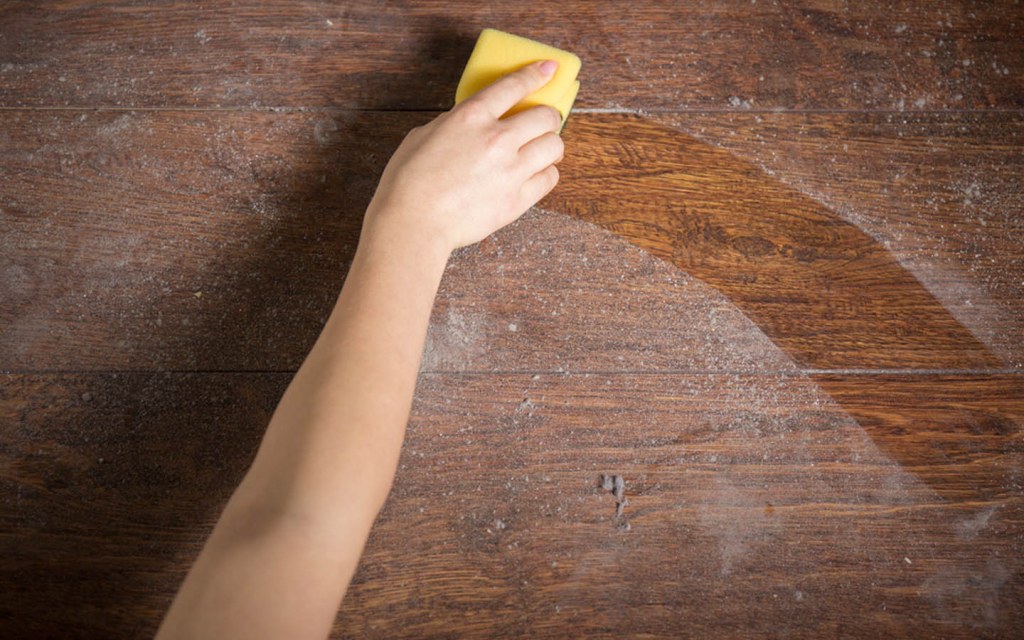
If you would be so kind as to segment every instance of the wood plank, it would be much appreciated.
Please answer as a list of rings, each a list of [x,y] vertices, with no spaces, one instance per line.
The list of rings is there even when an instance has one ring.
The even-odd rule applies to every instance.
[[[0,222],[2,287],[10,304],[0,308],[0,367],[8,369],[295,369],[308,350],[339,288],[377,172],[402,133],[423,115],[339,116],[337,120],[305,114],[87,114],[17,114],[11,121],[19,132],[8,145],[7,165],[0,159],[0,172],[10,186]],[[790,361],[721,294],[597,228],[555,213],[535,212],[516,226],[453,259],[436,305],[424,367],[433,370],[791,370]],[[371,122],[383,130],[379,137],[366,130]]]
[[[600,374],[440,374],[422,375],[396,484],[335,627],[335,637],[496,637],[576,634],[601,637],[648,634],[652,637],[782,635],[1006,637],[1022,626],[1024,547],[1024,445],[1024,376],[831,376]],[[7,375],[0,378],[0,533],[0,633],[6,637],[57,637],[70,628],[87,637],[149,636],[248,460],[288,376],[283,374],[153,374]],[[616,517],[616,497],[599,486],[601,474],[622,475],[627,503]],[[858,408],[851,417],[829,399],[829,393]]]
[[[985,485],[996,489],[987,496],[936,492],[936,477],[963,489],[949,458],[920,458],[910,471],[875,446],[874,433],[885,432],[890,451],[923,449],[930,432],[917,433],[914,419],[897,431],[883,416],[869,428],[860,427],[805,379],[749,376],[583,376],[524,378],[490,376],[429,376],[421,387],[395,494],[377,528],[349,606],[371,611],[344,612],[338,629],[346,636],[432,635],[465,625],[477,635],[554,635],[569,629],[584,636],[619,637],[626,635],[729,637],[749,635],[858,636],[1011,634],[1021,623],[1018,604],[1024,588],[1019,560],[1002,545],[1020,545],[1022,440],[1024,386],[1020,377],[980,379],[966,387],[983,392],[964,402],[957,380],[926,379],[915,387],[922,398],[916,418],[964,416],[965,405],[1002,417],[1003,434],[985,433],[987,453],[958,461],[963,472],[989,456]],[[597,487],[601,473],[622,474],[630,503],[616,520],[614,498]],[[970,450],[979,437],[972,425],[952,418],[945,429],[953,451]],[[886,389],[856,380],[853,388],[884,400]],[[487,629],[480,610],[505,619],[495,630]]]
[[[795,188],[876,240],[940,302],[965,328],[1008,366],[1024,367],[1024,251],[1024,200],[1020,196],[1020,177],[1024,172],[1024,118],[1016,114],[998,118],[960,114],[955,116],[902,114],[848,114],[841,118],[767,114],[679,117],[661,115],[656,120],[747,160],[772,178]]]
[[[797,367],[780,348],[724,296],[708,285],[595,226],[552,212],[537,209],[476,247],[459,252],[450,262],[436,300],[428,332],[423,368],[428,371],[551,371],[558,372],[611,371],[672,371],[795,372]]]
[[[0,313],[2,368],[295,369],[314,339],[337,294],[357,240],[362,217],[385,161],[412,123],[425,121],[425,116],[352,113],[290,117],[267,114],[153,113],[23,113],[9,113],[4,130],[0,179],[5,185],[0,223],[0,260],[6,304]]]
[[[0,635],[10,638],[63,637],[72,630],[75,637],[151,637],[176,590],[235,485],[240,481],[287,380],[288,375],[234,376],[109,374],[89,376],[0,376],[0,574]]]
[[[564,165],[560,187],[547,201],[547,206],[599,224],[718,288],[803,368],[996,368],[1021,362],[1019,349],[1005,360],[972,334],[884,245],[843,216],[758,167],[720,147],[638,117],[607,114],[576,121],[566,140],[570,147],[586,146],[586,153],[575,154]],[[1024,291],[1024,265],[1018,256],[1022,233],[1015,204],[1009,204],[988,244],[970,242],[975,252],[1009,273],[1005,308],[1022,310],[1019,293]],[[925,232],[941,237],[957,231],[962,209],[947,207],[932,211],[917,209]],[[1024,335],[1020,313],[1004,319],[1016,334]],[[1012,115],[1006,126],[1019,137],[1021,120]],[[879,136],[882,149],[899,147],[895,139]],[[885,152],[880,149],[864,162],[884,162]],[[926,173],[917,185],[925,191],[932,186]],[[877,177],[866,188],[879,188],[886,183]],[[954,245],[950,258],[940,261],[949,263],[958,255]]]
[[[584,61],[579,107],[643,109],[960,109],[1024,107],[1024,18],[1020,5],[1010,0],[982,3],[919,0],[896,7],[884,2],[678,3],[639,0],[626,7],[610,0],[587,2],[478,3],[465,0],[404,1],[399,3],[256,0],[151,5],[125,1],[41,3],[26,0],[4,3],[0,15],[0,106],[240,107],[331,106],[359,109],[448,109],[459,74],[481,28],[496,27],[527,35],[579,53]]]
[[[569,151],[559,189],[522,223],[453,258],[435,312],[426,364],[430,370],[574,371],[641,370],[791,371],[795,368],[955,368],[1024,367],[1024,277],[1021,201],[1015,196],[1023,128],[1019,114],[976,114],[921,117],[910,129],[878,117],[827,114],[702,118],[697,136],[628,116],[591,114],[575,117],[565,132]],[[293,370],[305,356],[340,286],[376,176],[404,132],[430,114],[303,113],[51,112],[12,111],[0,133],[0,296],[0,370],[160,369]],[[724,149],[734,130],[781,147],[793,168],[791,174]],[[594,221],[672,263],[660,266],[596,227],[565,219],[562,213]],[[983,205],[964,205],[965,178],[985,173]],[[817,160],[840,143],[852,145],[842,173]],[[894,163],[908,172],[890,200],[882,195]],[[824,193],[786,182],[842,185]],[[910,171],[925,161],[931,170]]]
[[[1020,429],[1024,421],[1024,380],[1018,377],[934,376],[895,376],[877,375],[855,376],[815,375],[810,379],[867,432],[878,449],[899,463],[905,471],[915,474],[944,499],[985,501],[1017,490],[1024,476],[1024,432]]]

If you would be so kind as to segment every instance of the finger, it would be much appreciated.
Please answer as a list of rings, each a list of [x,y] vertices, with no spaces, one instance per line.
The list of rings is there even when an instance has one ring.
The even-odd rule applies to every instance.
[[[530,141],[519,150],[519,161],[525,174],[531,176],[556,163],[561,159],[564,153],[564,145],[562,139],[555,132],[548,132]]]
[[[557,167],[551,165],[532,176],[526,181],[520,191],[524,210],[535,204],[545,196],[556,186],[559,179],[559,173]]]
[[[557,66],[556,62],[548,60],[530,64],[501,78],[469,98],[466,102],[473,102],[483,105],[487,111],[495,118],[499,118],[522,100],[538,89],[545,85],[553,76]]]
[[[538,105],[505,119],[506,126],[515,131],[518,136],[525,140],[531,140],[549,132],[557,132],[561,126],[561,113],[556,109],[546,105]]]

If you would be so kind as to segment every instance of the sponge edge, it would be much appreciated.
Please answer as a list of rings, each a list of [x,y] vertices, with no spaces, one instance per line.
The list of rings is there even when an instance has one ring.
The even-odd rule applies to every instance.
[[[541,104],[552,106],[561,113],[563,126],[570,112],[580,86],[577,77],[582,64],[579,57],[571,53],[529,39],[492,29],[484,29],[478,39],[464,71],[456,92],[455,103],[458,104],[485,87],[509,73],[534,62],[550,59],[559,63],[559,67],[552,79],[544,86],[519,103],[505,115],[510,115]]]
[[[562,115],[562,121],[559,132],[563,129],[580,88],[580,81],[574,81],[572,86],[568,92],[560,99],[556,103],[551,105],[559,111]]]

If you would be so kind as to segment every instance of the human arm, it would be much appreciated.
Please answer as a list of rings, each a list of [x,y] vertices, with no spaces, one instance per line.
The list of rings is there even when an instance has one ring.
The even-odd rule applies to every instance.
[[[550,107],[538,107],[501,120],[501,115],[547,81],[554,71],[535,64],[509,75],[428,124],[410,132],[389,163],[366,214],[360,241],[338,301],[317,341],[278,405],[250,470],[233,495],[162,624],[157,638],[247,637],[325,638],[373,523],[389,491],[400,453],[432,304],[451,250],[478,241],[516,218],[553,188],[559,176],[554,164],[561,159],[560,115]]]

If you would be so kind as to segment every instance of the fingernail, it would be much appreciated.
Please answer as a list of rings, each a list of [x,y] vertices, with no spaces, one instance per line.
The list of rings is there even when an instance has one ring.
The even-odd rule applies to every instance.
[[[558,67],[558,63],[553,60],[547,60],[541,63],[540,68],[541,72],[546,76],[550,76],[554,74]]]

